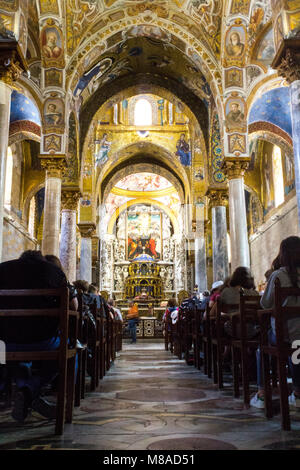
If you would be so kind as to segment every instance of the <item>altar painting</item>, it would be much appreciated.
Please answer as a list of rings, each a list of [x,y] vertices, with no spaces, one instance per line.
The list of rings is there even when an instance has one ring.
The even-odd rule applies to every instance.
[[[146,254],[150,256],[155,260],[160,260],[162,255],[161,250],[162,231],[161,226],[161,213],[139,212],[141,213],[127,213],[127,256],[128,260],[133,260],[139,256],[139,255]]]

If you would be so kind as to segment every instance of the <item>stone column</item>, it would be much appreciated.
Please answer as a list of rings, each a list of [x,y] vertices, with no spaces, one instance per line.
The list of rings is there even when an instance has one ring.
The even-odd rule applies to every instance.
[[[228,194],[227,190],[221,189],[213,189],[208,190],[207,195],[210,199],[210,204],[212,208],[212,236],[213,258],[213,282],[220,280],[225,280],[229,276],[228,254],[227,231],[227,226],[226,207],[228,203]]]
[[[295,183],[297,199],[298,213],[298,223],[300,226],[300,52],[300,31],[292,38],[283,40],[274,60],[271,67],[278,70],[278,74],[285,78],[290,85],[290,90],[291,114],[293,134],[294,163],[295,169]]]
[[[229,205],[230,227],[231,261],[231,269],[232,273],[238,266],[243,266],[250,267],[250,255],[248,237],[244,185],[244,171],[248,168],[249,158],[226,158],[224,162],[224,168],[229,181]]]
[[[90,283],[92,282],[92,236],[96,227],[94,223],[84,222],[77,224],[81,234],[81,239],[80,262],[80,279],[86,281]]]
[[[196,219],[195,242],[195,284],[197,284],[199,292],[207,291],[207,281],[206,258],[205,230],[205,208],[204,204],[202,205],[196,205]]]
[[[75,188],[73,189],[63,189],[61,196],[61,204],[62,208],[61,221],[60,253],[60,259],[68,279],[71,283],[76,280],[76,220],[78,203],[80,196],[80,191]]]
[[[2,256],[3,224],[4,208],[5,186],[6,165],[8,142],[9,130],[10,110],[11,88],[7,85],[4,82],[0,81],[0,263],[2,259]]]
[[[21,50],[13,34],[2,26],[0,36],[1,40],[0,57],[0,263],[2,259],[3,222],[4,210],[5,180],[6,172],[6,164],[8,143],[9,131],[10,115],[11,95],[13,84],[21,75],[24,70],[27,71],[27,65]]]
[[[51,254],[59,257],[59,246],[60,224],[61,195],[62,173],[65,163],[65,157],[61,155],[40,155],[41,165],[46,170],[45,185],[44,219],[43,224],[43,230],[42,251],[44,255]]]

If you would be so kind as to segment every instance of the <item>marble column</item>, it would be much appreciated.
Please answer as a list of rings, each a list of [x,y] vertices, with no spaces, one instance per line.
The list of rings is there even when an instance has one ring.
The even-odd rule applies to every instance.
[[[207,291],[207,281],[206,258],[206,254],[205,231],[205,208],[204,204],[202,205],[196,206],[196,220],[195,243],[195,283],[198,287],[199,292]]]
[[[212,238],[213,260],[213,282],[226,279],[229,275],[228,254],[227,231],[227,226],[226,207],[228,203],[228,194],[227,190],[212,189],[207,192],[207,195],[210,199],[210,204],[212,208]]]
[[[250,254],[248,236],[245,197],[244,184],[244,171],[248,168],[249,158],[226,158],[224,164],[225,169],[229,182],[229,206],[230,228],[231,260],[231,271],[233,272],[237,267],[242,266],[250,267]]]
[[[79,197],[80,197],[80,191],[75,189],[76,190],[63,190],[61,196],[62,213],[61,214],[61,225],[60,248],[60,259],[68,279],[71,283],[76,280],[76,220]]]
[[[2,259],[3,222],[5,186],[6,165],[9,130],[10,112],[11,98],[11,92],[15,82],[18,80],[23,72],[29,70],[21,49],[12,32],[6,29],[2,23],[0,36],[1,40],[0,57],[0,263]]]
[[[40,157],[42,167],[46,169],[45,188],[44,214],[43,229],[42,251],[44,255],[51,254],[59,257],[59,246],[60,224],[61,198],[62,171],[64,166],[65,159],[61,156],[53,156],[53,157],[42,155]]]
[[[300,48],[300,31],[294,32],[293,37],[283,39],[272,64],[272,68],[277,70],[279,75],[286,79],[286,80],[290,85],[290,93],[291,113],[293,137],[294,163],[295,169],[295,182],[298,211],[298,223],[300,226],[300,56],[299,52]]]
[[[300,226],[300,79],[295,81],[290,85],[291,107],[292,126],[293,132],[293,142],[294,156],[295,178],[295,183],[297,199],[298,213],[298,223]],[[300,70],[299,73],[300,76]]]
[[[4,82],[0,81],[0,263],[2,259],[3,224],[4,208],[5,187],[6,165],[8,142],[9,131],[10,109],[11,92],[11,88],[7,85]]]
[[[90,283],[92,282],[92,236],[94,233],[95,228],[95,224],[91,223],[79,223],[78,225],[81,235],[80,263],[80,279],[86,281]]]

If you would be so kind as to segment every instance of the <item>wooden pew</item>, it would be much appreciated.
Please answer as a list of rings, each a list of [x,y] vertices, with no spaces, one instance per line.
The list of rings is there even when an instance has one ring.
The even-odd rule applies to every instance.
[[[290,344],[285,341],[285,328],[287,315],[290,317],[300,317],[300,306],[283,306],[285,299],[290,296],[295,296],[300,297],[300,288],[286,287],[281,287],[279,279],[275,279],[275,305],[274,309],[266,310],[259,310],[258,315],[260,321],[261,335],[261,349],[264,383],[265,414],[268,419],[273,417],[271,378],[270,369],[270,357],[276,358],[277,363],[280,400],[281,426],[283,430],[291,430],[288,396],[289,396],[287,378],[287,368],[288,358],[292,355],[295,350],[291,348]],[[271,317],[275,318],[276,342],[275,347],[268,344],[268,330],[270,326],[270,321]]]
[[[210,315],[210,308],[208,304],[207,303],[206,312],[206,318],[202,321],[203,329],[202,341],[203,346],[204,358],[204,372],[210,379],[212,376],[212,343],[211,338]]]
[[[213,373],[214,383],[217,383],[219,389],[223,389],[223,355],[225,347],[231,348],[231,338],[225,336],[224,331],[224,323],[232,318],[230,316],[225,314],[232,311],[236,311],[240,308],[238,304],[222,304],[220,296],[217,300],[216,318],[210,318],[211,343],[212,347]]]
[[[252,295],[248,296],[243,294],[243,290],[240,293],[240,305],[237,315],[232,316],[232,327],[233,337],[231,345],[232,349],[233,376],[234,384],[234,395],[237,399],[240,395],[239,388],[239,366],[241,366],[241,374],[242,376],[244,404],[248,407],[250,402],[250,385],[249,376],[250,372],[249,353],[256,351],[260,343],[260,338],[258,330],[257,332],[257,336],[252,338],[248,338],[247,333],[247,326],[251,323],[257,326],[259,322],[257,313],[260,308],[260,303],[261,297],[258,295]]]
[[[82,293],[77,295],[78,301],[78,311],[79,315],[78,326],[78,339],[80,343],[81,347],[77,348],[78,366],[77,377],[75,387],[75,406],[80,406],[80,402],[85,396],[85,381],[87,362],[87,356],[88,352],[87,348],[88,336],[87,322],[84,318],[84,313],[83,298]]]
[[[72,422],[73,409],[74,403],[75,378],[76,342],[78,331],[78,312],[69,310],[69,291],[67,287],[58,289],[48,289],[4,290],[0,290],[0,307],[3,306],[3,299],[12,299],[12,304],[15,297],[33,297],[50,296],[59,298],[59,308],[38,309],[26,308],[22,309],[4,308],[0,308],[0,317],[7,317],[14,318],[17,323],[17,318],[54,317],[58,319],[58,328],[60,340],[60,344],[57,350],[34,351],[18,352],[6,352],[6,361],[8,364],[13,361],[21,362],[36,361],[58,361],[58,378],[57,409],[55,429],[55,434],[62,435],[64,430],[64,424]]]

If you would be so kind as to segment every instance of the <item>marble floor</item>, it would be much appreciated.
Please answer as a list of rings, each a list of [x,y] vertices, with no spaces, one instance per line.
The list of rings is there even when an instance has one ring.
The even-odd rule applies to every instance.
[[[286,432],[281,431],[279,414],[271,420],[266,420],[262,411],[255,409],[244,409],[242,400],[232,398],[232,388],[230,382],[226,383],[223,391],[218,391],[216,386],[200,372],[164,350],[163,342],[141,341],[134,345],[127,344],[125,340],[121,351],[112,367],[100,384],[96,392],[88,393],[82,403],[80,408],[76,408],[72,425],[66,425],[63,437],[54,436],[54,421],[48,421],[33,412],[24,425],[17,425],[10,416],[10,410],[0,410],[0,449],[38,449],[141,450],[197,450],[208,449],[212,450],[259,449],[300,449],[300,412],[291,412],[292,431]]]

